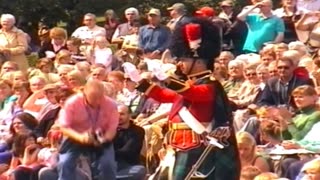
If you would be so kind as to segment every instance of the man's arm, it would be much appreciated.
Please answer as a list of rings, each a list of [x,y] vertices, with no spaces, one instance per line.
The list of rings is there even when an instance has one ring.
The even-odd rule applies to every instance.
[[[164,35],[164,42],[160,44],[160,46],[157,50],[161,53],[165,51],[169,46],[170,41],[171,37],[171,33],[170,29],[164,26],[161,28],[163,28],[162,31]]]
[[[284,37],[285,26],[283,20],[280,18],[279,17],[276,25],[276,29],[277,35],[275,39],[274,38],[274,43],[281,43],[283,41]]]
[[[237,18],[241,21],[246,21],[247,16],[256,8],[261,4],[259,3],[258,3],[254,5],[248,9],[244,10],[238,14]]]
[[[295,28],[298,30],[305,31],[309,31],[313,28],[316,23],[317,23],[319,22],[314,22],[306,23],[306,20],[312,16],[312,14],[311,14],[305,13],[307,14],[303,14],[301,18],[295,23]]]
[[[143,41],[143,32],[144,28],[142,26],[139,31],[138,46],[140,49],[144,49],[145,45]]]
[[[284,32],[278,32],[278,34],[275,39],[274,42],[276,44],[281,43],[283,41],[284,37]]]

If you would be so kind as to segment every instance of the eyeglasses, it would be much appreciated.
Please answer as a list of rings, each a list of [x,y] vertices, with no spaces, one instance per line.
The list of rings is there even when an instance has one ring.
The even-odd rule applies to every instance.
[[[287,70],[291,67],[287,66],[278,66],[277,69],[282,69]]]
[[[84,19],[84,21],[93,21],[93,19]]]

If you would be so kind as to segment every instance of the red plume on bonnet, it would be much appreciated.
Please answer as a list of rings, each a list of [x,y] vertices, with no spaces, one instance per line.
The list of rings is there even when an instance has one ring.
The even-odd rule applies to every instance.
[[[185,27],[185,31],[187,40],[189,44],[190,49],[194,52],[194,57],[199,57],[197,53],[197,50],[200,46],[201,41],[202,41],[201,37],[202,35],[201,28],[200,24],[190,23],[192,24],[187,24]]]

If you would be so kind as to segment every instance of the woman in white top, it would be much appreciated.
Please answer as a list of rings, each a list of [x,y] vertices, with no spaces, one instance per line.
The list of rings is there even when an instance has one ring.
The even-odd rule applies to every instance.
[[[103,64],[106,68],[107,72],[113,71],[112,70],[112,63],[113,55],[112,50],[108,47],[109,43],[105,37],[106,36],[100,36],[96,37],[93,45],[91,49],[90,50],[90,55],[89,59],[91,59],[91,63],[94,64]]]

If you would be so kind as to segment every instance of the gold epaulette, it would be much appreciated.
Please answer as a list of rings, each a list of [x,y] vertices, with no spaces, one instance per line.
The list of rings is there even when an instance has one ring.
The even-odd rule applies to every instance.
[[[212,76],[212,71],[208,70],[204,71],[197,73],[186,76],[188,77],[188,79],[195,81],[197,80],[206,78]]]
[[[176,93],[180,93],[184,91],[185,91],[190,88],[190,85],[184,81],[179,80],[172,77],[170,77],[170,81],[166,84],[166,87],[172,90],[178,92]]]

